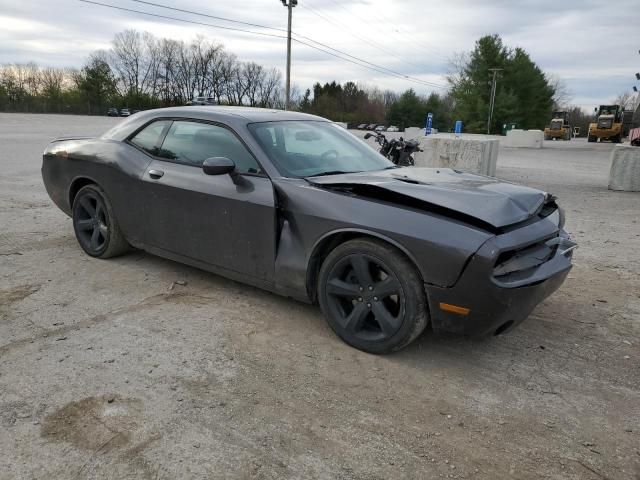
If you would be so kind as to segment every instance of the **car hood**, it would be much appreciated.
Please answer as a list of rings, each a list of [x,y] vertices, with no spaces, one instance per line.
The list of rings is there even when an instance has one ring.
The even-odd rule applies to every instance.
[[[442,168],[405,167],[378,171],[342,174],[307,178],[308,182],[319,187],[343,190],[348,190],[359,196],[375,198],[448,214],[457,213],[464,217],[470,217],[495,228],[500,228],[526,220],[536,214],[544,204],[549,195],[542,191],[501,181],[494,178]]]

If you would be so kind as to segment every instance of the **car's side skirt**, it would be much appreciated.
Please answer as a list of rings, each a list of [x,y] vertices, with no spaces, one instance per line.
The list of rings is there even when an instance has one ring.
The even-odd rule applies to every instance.
[[[135,247],[157,256],[184,264],[248,285],[306,303],[311,303],[311,299],[306,294],[301,294],[299,290],[290,289],[255,277],[250,276],[222,267],[201,261],[152,246],[141,244],[134,244]]]

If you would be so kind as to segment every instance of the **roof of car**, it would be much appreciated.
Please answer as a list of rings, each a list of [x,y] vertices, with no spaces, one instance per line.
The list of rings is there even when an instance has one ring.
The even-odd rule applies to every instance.
[[[271,109],[249,107],[233,106],[183,106],[179,107],[175,107],[155,109],[148,112],[155,116],[174,116],[219,119],[232,117],[236,119],[243,119],[248,122],[282,121],[285,120],[321,120],[326,121],[326,119],[313,115],[296,112]]]
[[[105,133],[102,138],[122,141],[139,127],[155,119],[183,117],[192,119],[215,121],[236,127],[256,122],[303,120],[314,121],[329,121],[324,118],[304,113],[272,109],[232,106],[181,106],[148,110],[129,117],[126,121],[120,123]]]

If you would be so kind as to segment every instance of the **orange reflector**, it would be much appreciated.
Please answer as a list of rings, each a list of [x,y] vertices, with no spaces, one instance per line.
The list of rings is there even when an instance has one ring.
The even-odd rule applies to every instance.
[[[454,305],[445,303],[440,303],[439,305],[442,310],[458,314],[463,315],[465,316],[469,314],[470,310],[470,309],[467,308]]]

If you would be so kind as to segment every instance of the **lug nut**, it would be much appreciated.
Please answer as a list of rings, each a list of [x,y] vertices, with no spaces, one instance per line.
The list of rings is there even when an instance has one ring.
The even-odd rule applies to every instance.
[[[374,290],[373,289],[373,286],[369,286],[368,289],[370,291]]]
[[[375,295],[373,299],[375,300],[373,301],[378,301],[378,297],[376,296]]]
[[[371,303],[367,303],[367,307],[370,308],[371,308]]]
[[[359,291],[363,292],[362,291],[365,289],[361,286],[359,286]]]
[[[363,301],[363,298],[362,297],[358,297],[358,301],[361,302]]]

